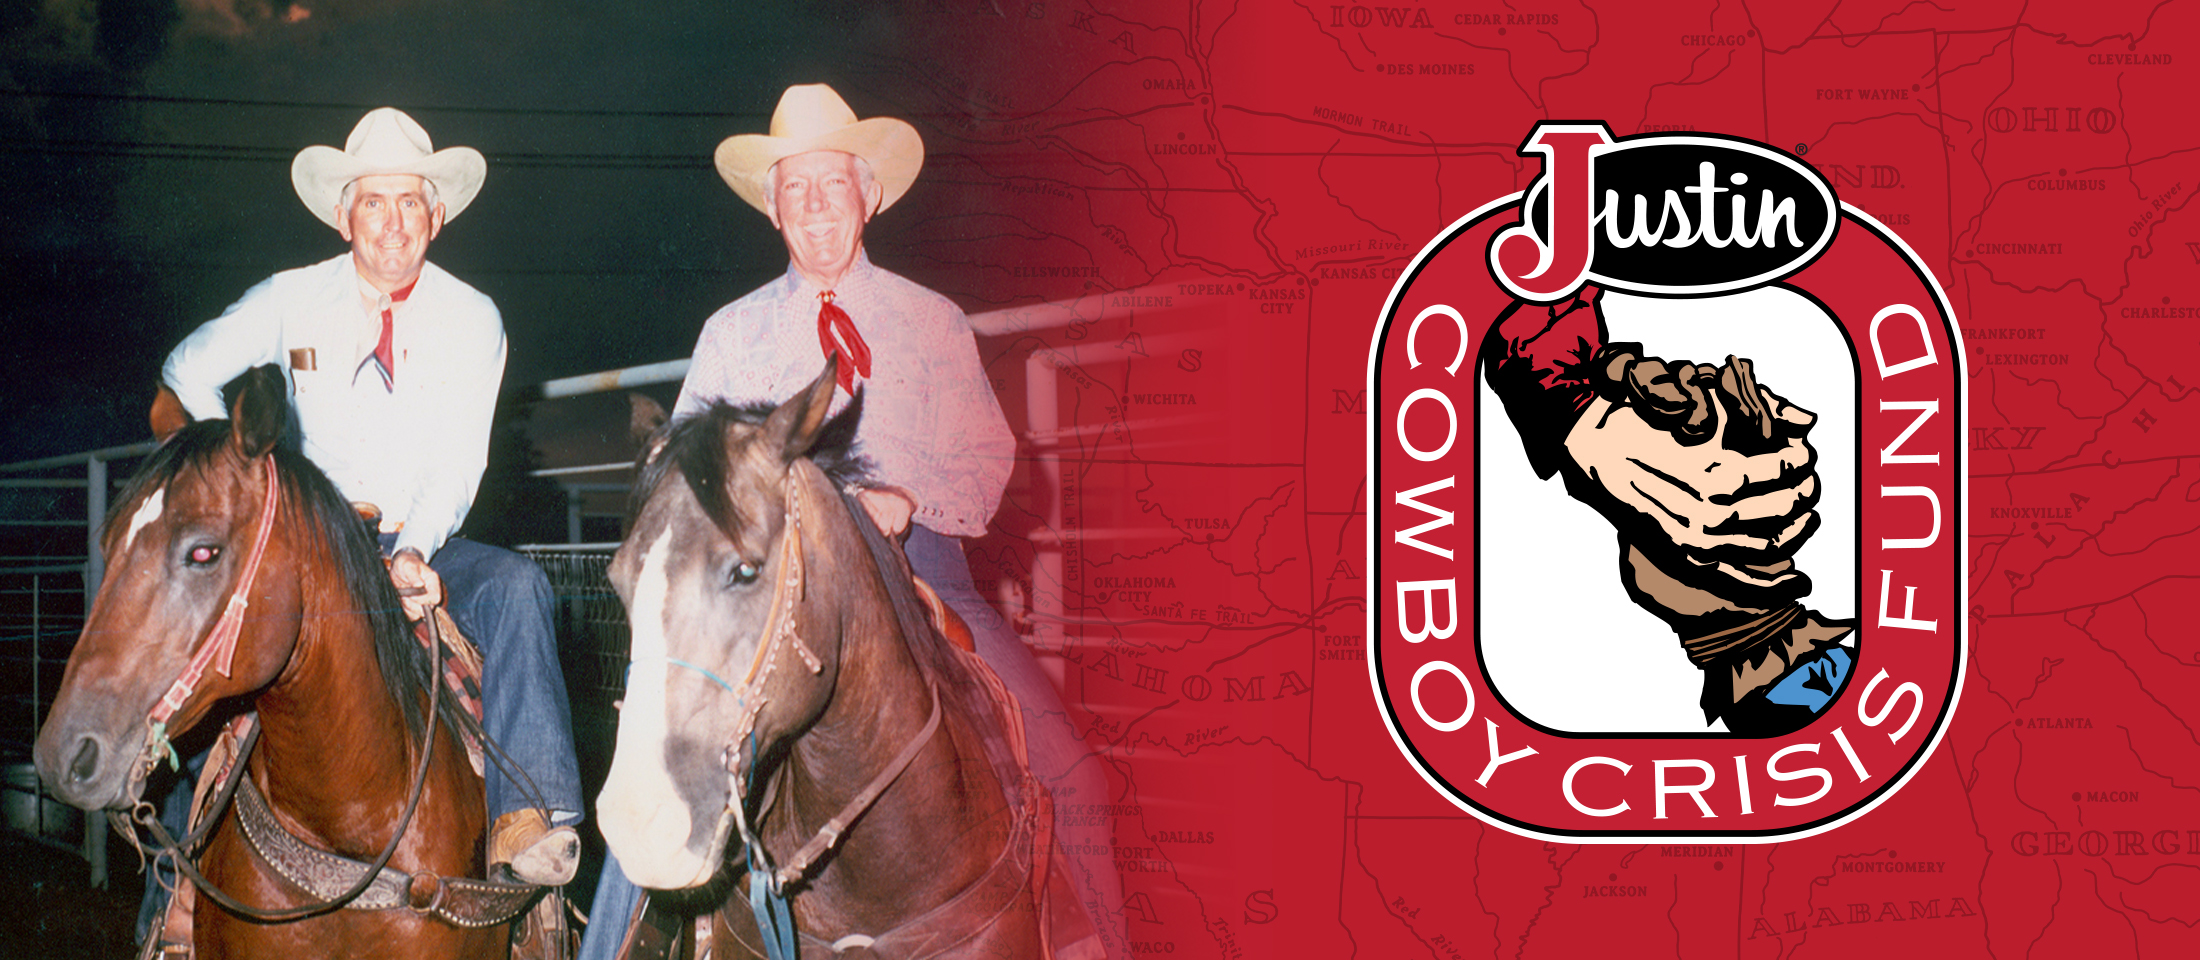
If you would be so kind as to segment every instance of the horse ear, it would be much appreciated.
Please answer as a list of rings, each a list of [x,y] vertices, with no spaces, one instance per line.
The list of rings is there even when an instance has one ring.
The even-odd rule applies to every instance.
[[[652,463],[667,441],[658,434],[668,420],[667,414],[659,403],[647,395],[636,392],[627,394],[630,404],[630,437],[642,451],[641,463]]]
[[[273,365],[264,365],[247,371],[239,380],[239,388],[231,408],[232,438],[237,451],[248,459],[255,459],[268,453],[280,438],[285,418],[284,384],[281,373]]]
[[[817,379],[774,411],[766,422],[767,435],[780,439],[782,461],[790,462],[807,454],[814,445],[830,408],[836,383],[838,354],[827,357],[825,367]]]
[[[668,417],[662,406],[649,396],[638,392],[628,394],[630,405],[630,436],[638,444],[646,443],[667,421]]]
[[[149,412],[149,424],[156,441],[164,441],[190,423],[190,416],[182,405],[178,396],[163,383],[156,386],[156,396]]]

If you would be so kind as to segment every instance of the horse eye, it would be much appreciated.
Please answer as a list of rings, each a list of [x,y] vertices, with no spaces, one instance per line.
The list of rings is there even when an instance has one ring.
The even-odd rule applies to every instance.
[[[221,556],[221,548],[215,545],[201,544],[191,548],[187,555],[187,561],[190,565],[203,567],[212,565]]]
[[[732,585],[745,585],[756,581],[761,573],[761,566],[755,563],[744,560],[735,565],[730,573],[729,580]]]

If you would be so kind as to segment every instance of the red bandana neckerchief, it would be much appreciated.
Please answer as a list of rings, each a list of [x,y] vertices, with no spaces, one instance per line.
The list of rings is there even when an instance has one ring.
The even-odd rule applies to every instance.
[[[868,379],[871,374],[871,351],[846,312],[834,304],[835,292],[828,290],[819,294],[821,306],[818,318],[818,332],[822,353],[829,358],[839,354],[844,360],[837,368],[837,382],[841,390],[853,394],[854,382],[858,376]]]
[[[418,283],[417,277],[414,282],[390,294],[391,305],[380,312],[381,321],[380,336],[373,355],[379,366],[379,371],[387,390],[394,392],[394,360],[392,339],[394,306],[405,301]]]

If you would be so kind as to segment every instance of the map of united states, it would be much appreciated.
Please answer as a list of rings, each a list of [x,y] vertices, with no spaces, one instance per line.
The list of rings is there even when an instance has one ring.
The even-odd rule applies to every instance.
[[[872,240],[877,256],[957,299],[975,316],[989,373],[1026,441],[1015,481],[974,566],[1061,677],[1074,718],[1107,763],[1112,797],[1059,797],[1065,811],[1111,824],[1132,955],[1412,957],[1634,955],[1781,957],[1877,948],[1955,956],[2189,955],[2200,919],[2200,645],[2180,602],[2200,578],[2200,377],[2189,289],[2200,255],[2189,204],[2200,185],[2200,137],[2188,121],[2200,14],[2193,4],[1676,3],[1257,4],[1208,0],[1178,6],[981,0],[939,5],[870,61],[866,94],[917,120],[930,146],[928,188]],[[1759,139],[1801,156],[1917,251],[1946,290],[1964,331],[1969,373],[1969,666],[1952,731],[1910,786],[1860,822],[1805,841],[1768,845],[1564,845],[1525,840],[1471,819],[1417,779],[1383,730],[1367,675],[1365,616],[1366,474],[1368,348],[1385,296],[1417,251],[1451,222],[1536,176],[1517,144],[1536,121],[1603,120],[1616,132],[1707,131]]]

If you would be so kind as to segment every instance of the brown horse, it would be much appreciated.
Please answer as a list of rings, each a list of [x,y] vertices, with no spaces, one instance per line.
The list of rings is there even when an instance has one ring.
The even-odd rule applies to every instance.
[[[628,608],[634,646],[613,763],[598,809],[605,838],[635,883],[664,890],[705,886],[728,899],[715,913],[714,956],[826,956],[863,946],[881,956],[1045,956],[1051,951],[1045,913],[1065,906],[1047,893],[1054,862],[1049,804],[1022,766],[1022,743],[987,688],[991,673],[909,613],[907,567],[874,562],[880,534],[836,488],[861,477],[847,450],[861,402],[826,423],[835,383],[830,361],[824,375],[775,410],[719,407],[661,430],[645,445],[630,532],[611,565],[611,579]]]
[[[479,876],[484,790],[454,734],[462,714],[447,696],[437,706],[430,758],[420,764],[432,664],[405,624],[372,539],[331,483],[300,454],[276,444],[284,419],[281,379],[270,367],[249,373],[228,421],[200,421],[171,436],[146,462],[108,518],[101,541],[108,570],[37,744],[39,773],[61,799],[88,810],[137,807],[144,776],[176,737],[208,718],[254,708],[262,732],[245,774],[283,829],[312,847],[356,860],[373,860],[390,845],[423,769],[416,811],[387,864],[413,876],[411,896],[430,896],[438,878]],[[505,928],[463,929],[411,909],[337,909],[288,923],[253,922],[200,898],[194,932],[199,957],[498,957],[506,950]],[[224,816],[206,842],[198,867],[212,886],[257,910],[295,907],[324,898],[277,875],[249,845],[234,816]],[[222,614],[241,599],[243,616]]]

